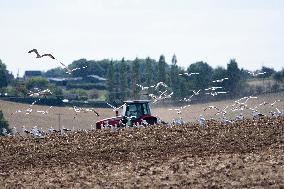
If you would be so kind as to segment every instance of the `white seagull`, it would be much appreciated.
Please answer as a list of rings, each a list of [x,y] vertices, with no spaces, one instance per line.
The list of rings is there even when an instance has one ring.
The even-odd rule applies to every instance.
[[[228,80],[228,78],[223,78],[221,79],[212,81],[213,83],[217,83],[215,82],[220,83],[221,83],[225,80]]]

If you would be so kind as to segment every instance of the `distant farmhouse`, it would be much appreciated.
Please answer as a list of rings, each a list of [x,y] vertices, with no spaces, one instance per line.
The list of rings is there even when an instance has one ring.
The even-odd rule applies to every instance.
[[[82,77],[69,78],[65,77],[48,77],[47,80],[48,78],[49,82],[56,84],[58,86],[66,86],[68,82],[82,82]]]
[[[49,82],[53,83],[58,86],[64,87],[66,89],[74,88],[91,89],[99,89],[103,90],[106,89],[106,83],[107,79],[104,78],[96,75],[86,75],[88,76],[80,77],[48,77]]]
[[[105,78],[103,78],[97,75],[88,75],[87,77],[90,81],[97,82],[105,82],[108,80]]]
[[[97,75],[88,75],[81,77],[45,77],[45,75],[40,71],[36,71],[28,70],[30,71],[25,71],[25,73],[23,79],[25,81],[31,78],[36,77],[44,77],[52,83],[56,85],[66,89],[77,88],[88,89],[86,90],[92,89],[105,90],[106,88],[106,83],[107,79],[99,76]]]
[[[104,83],[108,80],[106,79],[96,75],[89,75],[85,77],[76,77],[72,78],[64,77],[66,78],[60,77],[48,77],[47,79],[51,82],[56,84],[57,85],[66,85],[67,82],[78,83],[93,82],[100,83]]]
[[[42,77],[43,76],[41,71],[25,71],[24,78],[24,80],[28,80],[29,78],[36,77]]]

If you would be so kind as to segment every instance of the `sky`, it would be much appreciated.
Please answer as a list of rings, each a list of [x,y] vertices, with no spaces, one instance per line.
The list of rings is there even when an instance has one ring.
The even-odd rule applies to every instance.
[[[19,70],[21,76],[25,70],[46,70],[60,66],[57,62],[47,58],[37,59],[34,54],[27,53],[30,49],[37,48],[40,54],[49,53],[53,54],[57,59],[66,64],[72,63],[72,61],[84,58],[91,60],[112,59],[119,60],[123,57],[130,59],[150,57],[157,60],[161,54],[165,55],[166,61],[170,63],[172,56],[176,54],[179,66],[186,68],[191,64],[198,61],[204,61],[213,67],[221,66],[225,67],[231,58],[235,58],[241,68],[255,70],[265,66],[272,67],[279,71],[284,65],[284,1],[280,0],[23,0],[0,0],[0,59],[6,64],[9,71],[16,75]]]

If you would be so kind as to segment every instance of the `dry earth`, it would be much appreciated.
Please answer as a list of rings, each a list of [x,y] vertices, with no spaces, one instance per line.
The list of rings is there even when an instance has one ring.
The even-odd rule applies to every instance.
[[[210,122],[204,128],[194,124],[170,127],[164,126],[158,126],[136,129],[125,129],[114,132],[104,130],[89,132],[69,133],[65,136],[53,135],[49,137],[35,139],[30,137],[0,137],[0,186],[6,188],[134,188],[284,188],[284,118],[266,118],[259,120],[247,120],[228,125],[224,125],[218,122]]]

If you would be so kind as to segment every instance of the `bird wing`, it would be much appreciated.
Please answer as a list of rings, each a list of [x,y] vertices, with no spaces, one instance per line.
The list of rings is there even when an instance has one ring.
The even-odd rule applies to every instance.
[[[51,54],[44,54],[40,56],[42,57],[47,56],[53,59],[55,59],[55,57]]]
[[[223,108],[223,112],[224,111],[230,106],[227,106]]]
[[[99,113],[97,111],[93,110],[96,115],[99,116]]]
[[[106,104],[109,105],[111,108],[116,109],[118,109],[112,105],[108,103]]]
[[[60,64],[66,68],[67,66],[61,62],[59,62]]]
[[[124,103],[124,104],[117,108],[118,109],[122,108],[125,104],[126,106],[126,103]]]
[[[135,85],[141,88],[143,88],[143,86],[139,84],[137,84]]]
[[[38,53],[37,49],[33,49],[29,51],[28,52],[28,53],[32,53],[33,52],[37,54],[38,54]]]
[[[30,53],[34,52],[37,56],[38,57],[40,58],[42,56],[38,53],[37,49],[33,49],[27,52]]]
[[[67,73],[71,74],[72,72],[73,71],[66,66],[66,65],[59,61],[59,63],[63,66],[64,66],[67,71],[66,73]]]

